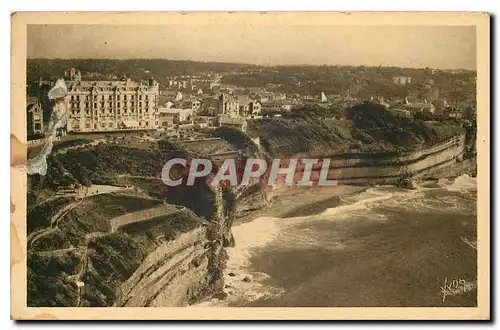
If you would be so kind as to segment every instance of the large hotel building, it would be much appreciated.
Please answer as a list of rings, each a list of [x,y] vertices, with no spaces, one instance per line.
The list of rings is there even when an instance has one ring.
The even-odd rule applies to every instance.
[[[152,79],[146,84],[133,83],[129,78],[115,81],[81,81],[80,74],[72,71],[69,79],[66,83],[68,89],[70,113],[67,127],[68,131],[79,132],[155,129],[159,128],[158,115],[158,105],[159,87],[157,82]]]

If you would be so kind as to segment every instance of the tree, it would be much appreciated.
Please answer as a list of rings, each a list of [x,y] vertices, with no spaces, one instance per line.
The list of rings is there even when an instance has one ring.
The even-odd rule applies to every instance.
[[[82,181],[82,185],[86,187],[90,187],[92,186],[92,182],[88,179],[87,178],[83,178]]]

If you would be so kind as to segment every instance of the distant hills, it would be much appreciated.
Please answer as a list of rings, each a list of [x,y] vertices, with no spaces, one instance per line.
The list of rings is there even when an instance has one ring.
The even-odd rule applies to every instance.
[[[121,78],[125,75],[135,81],[145,81],[152,77],[160,83],[160,88],[168,87],[169,77],[201,75],[212,73],[223,73],[222,83],[244,87],[264,87],[271,84],[279,87],[273,90],[291,94],[308,95],[317,95],[323,92],[327,94],[344,94],[347,90],[352,95],[362,99],[375,95],[387,98],[396,97],[405,98],[411,91],[416,92],[425,88],[429,81],[438,86],[443,97],[455,89],[462,95],[475,94],[475,72],[463,70],[448,71],[450,70],[437,71],[427,68],[420,69],[388,67],[305,65],[263,66],[250,64],[188,61],[160,59],[27,59],[27,84],[36,83],[39,77],[53,81],[63,76],[65,71],[73,67],[81,71],[83,80],[113,80]],[[393,83],[393,76],[412,76],[412,83],[402,87]],[[207,85],[200,85],[205,92]]]
[[[176,75],[196,75],[201,73],[218,72],[227,72],[253,66],[246,64],[207,62],[183,61],[160,59],[130,59],[126,60],[108,59],[27,59],[27,74],[28,82],[36,81],[40,77],[47,79],[54,79],[59,78],[63,75],[65,71],[73,67],[81,71],[84,78],[89,75],[99,79],[114,75],[121,78],[125,74],[133,80],[146,80],[152,76],[161,83],[163,78]]]

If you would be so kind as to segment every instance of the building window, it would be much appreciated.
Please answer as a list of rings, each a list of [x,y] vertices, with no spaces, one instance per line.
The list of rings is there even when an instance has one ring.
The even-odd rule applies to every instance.
[[[139,102],[139,107],[142,108],[142,102]]]
[[[120,107],[121,105],[121,103],[119,102],[117,102],[117,107]]]
[[[41,124],[39,123],[35,123],[35,130],[41,130]]]
[[[97,102],[94,102],[94,108],[97,108]]]
[[[142,100],[142,95],[139,95],[139,100]]]

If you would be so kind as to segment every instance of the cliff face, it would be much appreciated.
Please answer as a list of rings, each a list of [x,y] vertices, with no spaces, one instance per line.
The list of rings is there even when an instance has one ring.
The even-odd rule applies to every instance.
[[[169,306],[182,306],[191,303],[205,292],[210,291],[208,277],[208,256],[211,252],[209,248],[205,248],[207,233],[205,227],[199,227],[191,231],[183,234],[175,240],[159,246],[152,252],[148,254],[141,264],[129,278],[119,286],[117,299],[113,306],[142,307]]]
[[[338,180],[339,184],[396,184],[402,177],[421,178],[432,176],[433,172],[443,169],[462,160],[465,146],[465,135],[460,135],[446,142],[435,145],[431,147],[412,152],[396,155],[390,153],[379,154],[336,155],[332,158],[328,174],[328,178]]]
[[[223,284],[222,274],[227,258],[225,248],[231,241],[230,218],[225,216],[222,190],[215,188],[212,195],[214,212],[208,219],[202,218],[185,208],[168,205],[151,207],[149,200],[140,201],[131,196],[128,204],[125,195],[119,199],[124,203],[117,205],[129,205],[133,200],[137,204],[132,218],[130,213],[113,218],[103,217],[114,206],[96,205],[111,200],[105,195],[93,199],[92,203],[83,201],[60,220],[55,230],[71,236],[74,232],[66,227],[78,223],[80,236],[72,239],[75,245],[63,246],[56,242],[28,255],[28,306],[126,306],[135,307],[158,306],[186,306],[222,292]],[[88,221],[88,211],[100,207],[102,218]],[[56,300],[51,294],[57,295]],[[50,229],[46,236],[51,234]]]
[[[222,190],[216,188],[214,192],[214,205],[215,211],[208,221],[204,221],[201,225],[180,235],[174,240],[159,244],[152,252],[148,254],[131,276],[119,286],[117,298],[113,306],[144,307],[167,306],[185,306],[197,302],[206,297],[222,292],[223,284],[222,274],[227,258],[224,243],[230,233],[230,226],[224,216]]]
[[[240,187],[236,187],[234,190],[236,201],[234,209],[234,216],[237,218],[242,217],[251,212],[257,210],[264,208],[268,206],[272,198],[272,190],[264,184],[255,184],[243,189]]]
[[[370,185],[377,184],[398,184],[403,179],[418,179],[446,177],[459,175],[466,172],[473,171],[474,161],[463,161],[466,149],[465,142],[465,135],[458,135],[445,141],[426,148],[422,148],[414,151],[400,152],[354,153],[339,153],[331,155],[323,154],[319,156],[315,154],[300,153],[282,159],[281,167],[286,167],[289,159],[313,158],[319,159],[319,163],[328,159],[330,163],[327,176],[327,180],[337,180],[338,184]],[[257,200],[255,207],[264,200],[261,189],[250,196],[242,198],[243,205],[237,208],[244,210],[252,208],[245,204]],[[310,177],[312,182],[317,182],[322,169],[321,164],[314,167]],[[299,160],[294,177],[294,182],[300,181],[303,177],[303,166]],[[277,187],[284,187],[284,176],[279,176],[276,183]]]

